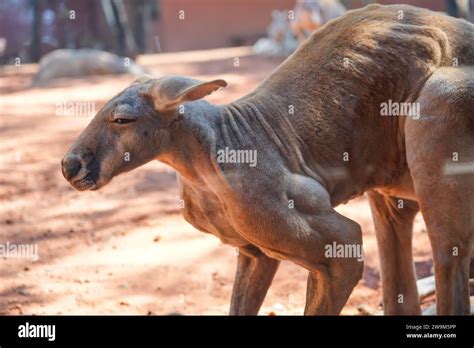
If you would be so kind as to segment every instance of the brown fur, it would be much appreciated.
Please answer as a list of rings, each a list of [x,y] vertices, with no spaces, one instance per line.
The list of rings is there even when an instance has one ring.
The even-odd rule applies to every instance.
[[[184,217],[198,229],[214,234],[224,242],[240,248],[230,314],[257,314],[280,260],[290,260],[309,270],[305,314],[338,314],[362,274],[363,264],[353,257],[335,258],[326,256],[325,247],[334,243],[345,246],[362,245],[360,226],[334,211],[335,206],[369,190],[381,257],[385,313],[390,314],[420,314],[411,254],[411,232],[414,214],[420,209],[426,221],[434,253],[439,314],[467,314],[469,309],[468,278],[474,231],[474,209],[473,174],[447,176],[443,169],[452,152],[458,152],[463,164],[474,160],[472,67],[474,60],[474,30],[471,24],[437,13],[408,6],[372,6],[352,11],[318,30],[252,93],[228,105],[214,106],[202,100],[194,100],[226,85],[221,79],[205,83],[180,77],[139,81],[111,100],[84,131],[63,160],[63,173],[77,189],[98,189],[118,174],[143,164],[154,158],[170,165],[178,171],[181,191],[185,204]],[[381,116],[381,103],[388,102],[420,102],[421,118]],[[258,166],[216,161],[219,150],[226,148],[258,151]],[[122,117],[117,113],[125,103],[131,111],[123,117],[134,119],[133,123],[117,124],[113,120]],[[131,152],[131,162],[123,162],[123,152]],[[441,68],[452,65],[457,58],[458,68]],[[399,199],[406,201],[399,209]],[[460,253],[453,257],[453,247]]]

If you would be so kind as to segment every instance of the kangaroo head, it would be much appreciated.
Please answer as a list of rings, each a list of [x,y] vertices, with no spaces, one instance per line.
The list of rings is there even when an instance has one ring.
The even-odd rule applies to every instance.
[[[154,159],[158,156],[169,140],[169,127],[179,116],[179,105],[202,98],[216,90],[227,85],[226,81],[220,80],[205,82],[177,76],[168,76],[160,79],[153,79],[149,77],[142,77],[112,99],[101,109],[82,133],[73,144],[62,160],[62,173],[72,186],[78,190],[95,190],[107,184],[115,176],[121,173],[129,171]]]

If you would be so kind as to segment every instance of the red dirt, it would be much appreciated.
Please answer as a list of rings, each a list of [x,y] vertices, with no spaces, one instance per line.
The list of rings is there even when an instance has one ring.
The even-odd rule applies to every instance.
[[[35,262],[23,259],[4,258],[0,262],[0,314],[166,314],[177,312],[184,314],[227,314],[236,260],[235,249],[222,245],[216,238],[197,231],[180,217],[177,187],[173,170],[156,161],[114,179],[111,184],[97,192],[78,193],[61,176],[60,161],[69,146],[91,119],[84,117],[55,116],[56,104],[68,101],[95,101],[97,111],[112,96],[130,84],[133,78],[129,76],[92,77],[59,81],[48,88],[30,88],[31,77],[38,67],[31,65],[25,67],[0,69],[0,243],[38,243],[40,259]],[[142,57],[140,61],[158,76],[165,74],[180,74],[202,79],[225,78],[230,86],[208,98],[213,102],[224,103],[241,96],[250,91],[281,62],[276,60],[248,55],[247,49],[229,49]],[[357,314],[360,305],[371,311],[377,310],[381,301],[381,289],[377,251],[372,221],[366,198],[361,197],[337,209],[360,224],[364,232],[365,266],[364,275],[343,310],[342,314]],[[307,271],[291,263],[283,262],[261,310],[260,314],[301,314],[304,307]],[[414,251],[418,274],[425,277],[431,273],[431,253],[423,222],[418,215],[415,226]],[[235,67],[233,58],[241,56],[240,67]]]

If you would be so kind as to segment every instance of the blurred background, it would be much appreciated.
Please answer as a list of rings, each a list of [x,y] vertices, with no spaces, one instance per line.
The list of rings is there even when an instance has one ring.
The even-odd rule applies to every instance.
[[[236,262],[236,251],[231,247],[222,245],[215,237],[199,232],[182,219],[175,173],[171,168],[155,161],[114,179],[112,183],[98,191],[80,193],[71,188],[61,175],[60,161],[71,144],[105,103],[144,72],[158,77],[168,74],[186,75],[200,80],[225,79],[229,86],[210,96],[208,100],[215,103],[227,103],[250,92],[317,28],[348,10],[361,7],[374,1],[348,0],[297,1],[293,0],[62,0],[1,0],[0,6],[0,244],[32,245],[38,248],[38,259],[0,254],[0,314],[168,314],[174,312],[186,314],[227,314]],[[363,278],[355,289],[342,314],[380,314],[381,290],[377,249],[370,209],[364,196],[336,209],[363,226],[365,261]],[[307,272],[294,264],[283,262],[261,310],[261,314],[301,314],[304,307]],[[418,215],[415,222],[413,249],[417,276],[422,279],[433,274],[429,242],[422,218]],[[384,0],[377,3],[407,3],[440,11],[472,21],[473,0],[396,1]],[[434,303],[434,295],[430,293],[423,297],[423,309]]]
[[[290,10],[295,8],[297,0],[197,0],[139,0],[135,1],[119,0],[3,0],[0,4],[0,57],[3,64],[10,62],[16,57],[21,57],[24,62],[37,62],[42,55],[59,48],[95,48],[115,53],[122,56],[135,57],[139,54],[182,51],[213,48],[252,45],[260,38],[267,35],[267,29],[272,20],[272,12],[276,10]],[[375,2],[382,4],[406,3],[448,13],[455,16],[471,19],[473,2],[469,0],[419,0],[407,1],[385,0],[376,1],[358,0],[342,0],[338,2],[347,9],[357,8]],[[305,1],[314,4],[314,8],[324,11],[336,6],[337,1],[317,1]],[[326,20],[320,17],[312,17],[319,25]]]

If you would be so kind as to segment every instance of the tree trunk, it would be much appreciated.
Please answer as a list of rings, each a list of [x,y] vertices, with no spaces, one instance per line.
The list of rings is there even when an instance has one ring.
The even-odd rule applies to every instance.
[[[40,60],[41,54],[41,38],[42,18],[41,1],[30,0],[32,11],[32,17],[33,15],[31,31],[32,29],[32,38],[30,46],[30,57],[31,61],[36,62]]]
[[[137,0],[134,4],[134,34],[137,45],[138,53],[146,53],[147,51],[149,31],[148,30],[150,14],[149,1],[145,0]]]
[[[136,44],[130,29],[124,4],[122,0],[102,0],[101,4],[103,12],[110,30],[114,34],[117,43],[116,48],[116,53],[122,56],[133,58],[137,55],[137,51]]]

